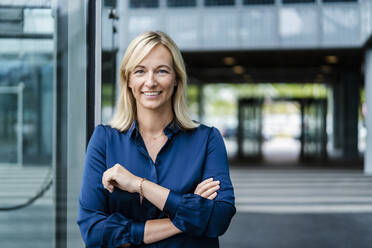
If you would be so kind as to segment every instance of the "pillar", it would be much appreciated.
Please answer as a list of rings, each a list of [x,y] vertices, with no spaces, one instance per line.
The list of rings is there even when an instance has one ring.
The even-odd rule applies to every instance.
[[[355,160],[359,158],[358,141],[358,124],[359,114],[360,94],[361,76],[359,72],[345,72],[342,76],[343,85],[344,89],[343,100],[344,105],[343,118],[343,128],[342,132],[343,142],[343,153],[344,159],[351,160]]]
[[[361,74],[357,71],[344,71],[340,73],[339,80],[335,81],[333,87],[333,139],[334,149],[340,153],[340,159],[352,161],[359,159],[358,142],[358,115],[360,99],[360,86],[362,81]]]
[[[197,97],[198,105],[198,112],[199,122],[202,123],[204,119],[204,99],[203,95],[204,91],[204,85],[200,82],[198,82],[198,93]]]
[[[365,174],[372,174],[372,113],[372,59],[372,49],[368,49],[366,52],[365,57],[365,70],[364,68],[365,74],[364,72],[365,78],[365,85],[366,103],[367,107],[366,124],[367,131],[366,146],[364,157],[364,170]]]
[[[332,108],[333,122],[333,147],[336,151],[340,151],[342,149],[343,137],[342,131],[343,129],[343,110],[344,106],[343,95],[343,91],[344,87],[343,86],[340,82],[337,82],[333,84],[332,90],[333,104]]]

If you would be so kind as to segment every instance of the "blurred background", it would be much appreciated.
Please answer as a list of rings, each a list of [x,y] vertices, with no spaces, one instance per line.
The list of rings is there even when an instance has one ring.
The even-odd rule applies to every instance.
[[[108,123],[113,113],[118,92],[118,71],[123,54],[130,41],[145,30],[160,30],[169,34],[182,51],[189,77],[188,106],[193,119],[218,128],[223,135],[229,158],[231,176],[235,190],[237,212],[227,233],[221,237],[221,247],[372,247],[372,138],[366,134],[372,127],[372,117],[367,115],[367,109],[372,107],[372,65],[372,0],[81,0],[0,0],[0,247],[84,247],[76,222],[77,207],[86,146],[94,127],[100,123]]]

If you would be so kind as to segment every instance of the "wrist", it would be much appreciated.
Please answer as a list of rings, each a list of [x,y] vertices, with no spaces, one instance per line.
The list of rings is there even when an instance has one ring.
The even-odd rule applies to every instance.
[[[140,193],[141,188],[141,184],[142,178],[140,177],[136,177],[134,185],[134,189],[135,193]]]
[[[139,191],[138,192],[143,199],[144,196],[144,194],[143,189],[144,191],[143,186],[145,180],[146,182],[146,178],[140,178],[139,187]]]

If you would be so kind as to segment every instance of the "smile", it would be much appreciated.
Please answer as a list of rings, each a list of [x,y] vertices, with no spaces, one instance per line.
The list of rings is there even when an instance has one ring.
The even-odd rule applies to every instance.
[[[144,95],[149,96],[155,96],[160,95],[161,91],[146,91],[148,92],[143,92]]]

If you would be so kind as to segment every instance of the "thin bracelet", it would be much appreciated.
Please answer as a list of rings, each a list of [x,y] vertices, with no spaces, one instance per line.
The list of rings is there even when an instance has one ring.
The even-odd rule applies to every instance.
[[[144,197],[142,185],[143,183],[146,179],[145,178],[141,178],[141,181],[139,187],[140,200],[140,204],[142,204],[142,201]]]

